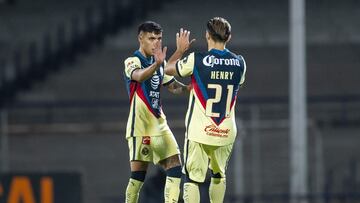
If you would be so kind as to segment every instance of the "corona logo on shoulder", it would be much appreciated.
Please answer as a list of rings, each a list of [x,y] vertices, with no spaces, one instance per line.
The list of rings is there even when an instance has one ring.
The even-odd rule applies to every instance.
[[[210,67],[214,67],[214,65],[218,65],[233,66],[241,66],[240,61],[239,59],[233,58],[217,58],[213,55],[208,55],[204,57],[202,62],[203,62],[204,65]]]

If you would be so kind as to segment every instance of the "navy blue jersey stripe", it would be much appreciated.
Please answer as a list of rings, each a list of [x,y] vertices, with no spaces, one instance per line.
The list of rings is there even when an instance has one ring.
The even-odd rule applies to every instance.
[[[203,96],[206,101],[209,97],[208,96],[207,90],[206,92],[206,87],[204,87],[204,85],[200,77],[199,73],[196,66],[195,68],[194,66],[193,74],[195,78],[196,82],[198,85],[199,89],[200,89]]]

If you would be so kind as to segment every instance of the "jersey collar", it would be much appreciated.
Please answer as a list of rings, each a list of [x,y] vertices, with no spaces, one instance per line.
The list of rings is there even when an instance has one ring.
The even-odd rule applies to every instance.
[[[220,55],[224,55],[229,52],[229,50],[225,48],[224,50],[221,50],[213,48],[213,50],[212,48],[209,52],[215,53]]]
[[[154,61],[153,56],[147,57],[147,58],[138,50],[137,49],[134,53],[135,56],[137,56],[149,64],[152,64]]]

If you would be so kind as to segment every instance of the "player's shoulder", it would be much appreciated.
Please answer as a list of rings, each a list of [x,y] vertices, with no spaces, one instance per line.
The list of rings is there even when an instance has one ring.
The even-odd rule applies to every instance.
[[[230,51],[228,51],[231,56],[238,59],[243,60],[244,60],[244,57],[240,54],[238,54],[229,50]]]
[[[183,63],[187,63],[191,61],[192,63],[195,59],[196,52],[192,52],[190,53],[183,58],[182,61]]]
[[[241,54],[237,55],[239,59],[243,60],[244,62],[245,60],[243,56],[244,55],[239,55]]]
[[[131,57],[126,58],[124,61],[125,66],[128,67],[134,65],[141,66],[141,62],[139,58],[135,56],[131,56]]]
[[[125,63],[128,62],[132,62],[130,61],[136,62],[140,62],[140,59],[136,56],[129,56],[131,57],[127,57],[124,61]]]

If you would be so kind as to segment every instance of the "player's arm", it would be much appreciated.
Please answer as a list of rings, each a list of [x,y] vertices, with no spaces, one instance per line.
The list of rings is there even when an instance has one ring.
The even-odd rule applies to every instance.
[[[175,94],[179,94],[188,93],[191,89],[191,84],[187,85],[184,84],[178,81],[174,78],[170,84],[166,85],[168,90],[172,93]]]
[[[191,39],[193,40],[189,41],[190,31],[184,30],[181,28],[179,33],[176,34],[176,42],[177,48],[176,50],[169,59],[168,62],[165,67],[165,73],[172,76],[179,76],[179,75],[176,69],[176,62],[180,59],[181,59],[184,53],[188,50],[190,46],[195,40],[196,39]]]
[[[137,69],[132,72],[131,79],[136,81],[138,82],[142,82],[146,80],[152,76],[156,70],[160,67],[164,60],[166,56],[167,47],[164,47],[162,51],[160,42],[158,42],[156,46],[156,49],[154,53],[155,62],[151,65],[146,68],[142,69]]]
[[[137,69],[132,72],[132,74],[131,79],[141,83],[142,82],[146,80],[152,76],[155,71],[159,68],[161,64],[154,63],[146,68],[142,69]]]

